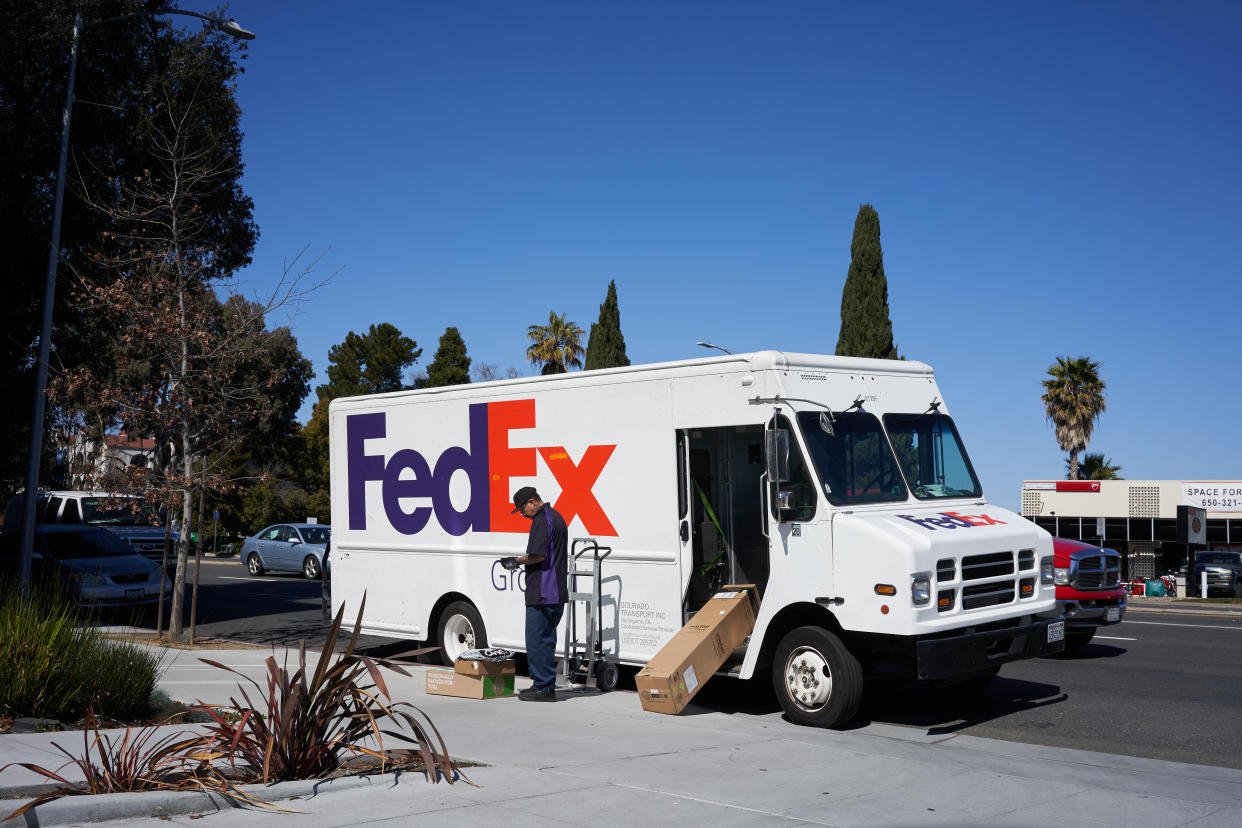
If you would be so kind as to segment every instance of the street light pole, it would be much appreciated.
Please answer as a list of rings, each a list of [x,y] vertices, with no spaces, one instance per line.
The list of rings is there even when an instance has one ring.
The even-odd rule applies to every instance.
[[[66,96],[62,119],[61,144],[57,169],[51,235],[49,247],[38,352],[26,481],[20,562],[17,587],[23,598],[29,593],[33,553],[34,530],[46,401],[46,393],[57,269],[60,253],[60,235],[62,220],[64,186],[80,37],[86,26],[80,12],[75,15],[72,34]],[[252,40],[256,34],[245,29],[231,19],[226,21],[196,12],[170,8],[160,8],[148,11],[122,15],[91,22],[92,26],[128,19],[166,14],[180,14],[202,19],[221,31],[237,39]]]
[[[734,353],[720,346],[716,345],[706,342],[702,341],[698,341],[696,345],[711,349],[715,349],[720,350],[729,355],[733,355]]]

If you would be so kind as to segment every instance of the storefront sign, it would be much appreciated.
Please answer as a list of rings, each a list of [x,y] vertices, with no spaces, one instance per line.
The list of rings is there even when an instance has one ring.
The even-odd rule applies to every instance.
[[[1211,511],[1233,511],[1242,512],[1242,484],[1234,483],[1212,483],[1182,483],[1182,504],[1202,508]]]

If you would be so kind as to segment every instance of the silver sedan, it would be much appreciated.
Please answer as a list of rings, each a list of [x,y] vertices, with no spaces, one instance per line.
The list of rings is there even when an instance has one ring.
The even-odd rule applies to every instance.
[[[243,541],[240,560],[251,575],[258,576],[268,572],[286,571],[291,572],[301,572],[306,579],[318,579],[322,576],[324,551],[331,535],[331,527],[323,524],[297,523],[271,525]]]

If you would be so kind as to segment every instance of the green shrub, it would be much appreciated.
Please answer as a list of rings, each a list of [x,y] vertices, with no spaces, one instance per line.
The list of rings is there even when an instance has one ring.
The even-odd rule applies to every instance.
[[[32,586],[29,598],[23,602],[14,588],[0,585],[0,713],[13,717],[34,716],[73,722],[83,717],[92,698],[97,716],[124,719],[145,714],[152,692],[162,671],[162,656],[135,645],[106,638],[94,628],[80,622],[73,602],[55,590]]]

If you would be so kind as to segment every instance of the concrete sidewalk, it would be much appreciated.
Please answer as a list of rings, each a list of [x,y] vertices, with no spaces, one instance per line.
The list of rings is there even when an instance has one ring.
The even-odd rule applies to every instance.
[[[303,827],[405,822],[416,815],[422,824],[468,826],[515,825],[702,824],[736,825],[813,824],[840,826],[986,825],[1213,826],[1242,826],[1242,771],[998,741],[875,724],[844,731],[815,730],[788,724],[779,713],[715,711],[693,705],[677,717],[645,713],[633,692],[597,693],[562,691],[557,704],[524,703],[514,699],[476,701],[424,694],[424,667],[414,667],[412,677],[386,676],[395,698],[410,701],[429,714],[455,757],[487,764],[465,771],[476,784],[428,784],[422,775],[404,774],[284,785],[257,792],[305,815],[285,816],[233,807],[200,794],[135,794],[67,798],[39,808],[37,821],[5,823],[50,825],[110,821],[132,825],[265,825],[284,819]],[[235,693],[236,677],[198,661],[206,656],[262,680],[266,650],[217,650],[204,652],[173,651],[161,686],[173,699],[222,702]],[[64,762],[50,745],[54,740],[74,752],[81,748],[81,733],[0,735],[0,763],[28,760],[55,769]],[[42,780],[25,770],[11,768],[0,775],[0,793],[11,795]],[[9,799],[0,805],[2,816],[19,804]]]

